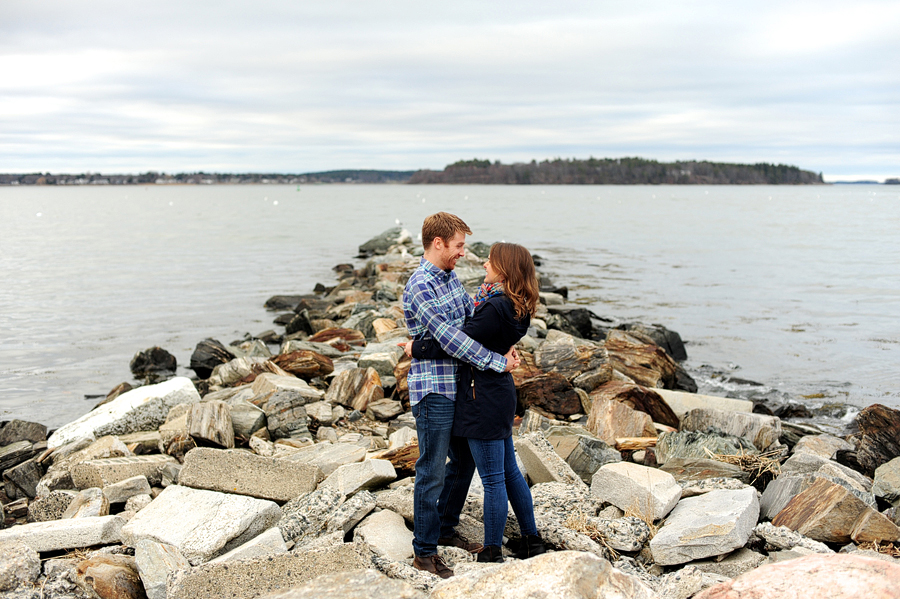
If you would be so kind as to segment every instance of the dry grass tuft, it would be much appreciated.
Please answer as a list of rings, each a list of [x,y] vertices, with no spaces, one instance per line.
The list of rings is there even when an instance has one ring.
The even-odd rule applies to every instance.
[[[888,543],[880,546],[877,540],[876,541],[861,543],[858,547],[863,550],[873,550],[879,553],[895,558],[900,558],[900,545],[896,546],[892,543]]]
[[[586,515],[581,511],[576,513],[570,513],[564,522],[564,526],[577,532],[584,534],[599,544],[610,554],[610,561],[616,561],[619,557],[619,553],[610,546],[608,540],[595,525],[589,522]]]
[[[780,474],[781,459],[783,458],[783,448],[759,454],[750,454],[742,452],[734,455],[712,453],[708,448],[703,448],[711,459],[738,466],[741,470],[751,475],[751,484],[755,485],[758,481],[770,481]]]

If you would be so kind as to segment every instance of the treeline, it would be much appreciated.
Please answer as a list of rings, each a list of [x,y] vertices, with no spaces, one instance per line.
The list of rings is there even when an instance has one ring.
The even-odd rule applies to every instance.
[[[447,166],[443,171],[421,170],[413,174],[409,182],[415,184],[551,184],[555,185],[576,184],[586,185],[605,184],[823,184],[822,175],[790,165],[762,163],[752,164],[736,164],[701,161],[682,161],[667,163],[634,157],[615,159],[557,159],[538,162],[507,164],[476,159],[457,162]]]
[[[190,173],[167,174],[163,172],[149,171],[143,174],[133,175],[91,173],[71,174],[31,173],[25,174],[0,174],[0,185],[135,185],[158,184],[299,184],[322,183],[384,183],[407,182],[415,171],[340,170],[323,172],[298,174],[262,173],[245,173],[241,174],[196,172]]]

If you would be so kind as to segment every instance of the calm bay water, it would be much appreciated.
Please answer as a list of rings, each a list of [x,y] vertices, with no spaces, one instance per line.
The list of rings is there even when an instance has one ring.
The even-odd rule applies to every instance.
[[[900,388],[895,382],[900,351],[900,189],[882,186],[754,187],[639,186],[527,187],[481,186],[250,186],[46,187],[0,188],[0,419],[32,419],[56,426],[81,416],[95,404],[84,395],[103,394],[122,381],[131,380],[128,363],[135,352],[158,344],[176,355],[183,375],[196,342],[208,336],[227,342],[274,327],[262,303],[274,293],[309,293],[316,282],[333,283],[332,265],[352,260],[360,243],[401,221],[415,236],[425,215],[444,209],[461,215],[476,233],[470,240],[520,242],[544,258],[541,270],[572,291],[569,298],[615,320],[659,323],[679,332],[688,343],[688,369],[699,378],[703,391],[719,394],[752,392],[813,403],[836,401],[862,406],[877,402],[900,408]],[[755,388],[723,382],[722,372],[764,384]]]

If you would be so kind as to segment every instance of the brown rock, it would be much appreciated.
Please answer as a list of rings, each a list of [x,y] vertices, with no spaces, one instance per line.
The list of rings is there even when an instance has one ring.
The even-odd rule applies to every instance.
[[[355,329],[335,328],[329,328],[321,331],[310,337],[307,341],[333,344],[336,341],[350,346],[363,347],[367,344],[363,333]]]
[[[325,401],[339,404],[365,412],[369,402],[384,398],[384,393],[379,375],[372,367],[364,369],[360,368],[353,368],[342,372],[335,377],[325,395]]]
[[[395,388],[395,396],[404,403],[408,402],[409,392],[407,378],[411,363],[411,358],[410,358],[404,354],[402,358],[394,368],[394,375],[397,381]]]
[[[582,412],[582,407],[580,397],[568,380],[559,373],[551,372],[525,380],[517,387],[518,402],[527,408],[538,408],[549,413],[563,416],[575,414]]]
[[[625,404],[634,409],[649,414],[654,422],[677,428],[679,427],[679,419],[661,396],[650,389],[622,381],[610,381],[596,388],[590,395],[592,400],[597,398],[618,401]]]
[[[101,554],[80,562],[76,568],[76,583],[90,595],[96,594],[101,599],[146,599],[146,594],[141,579],[139,575],[134,557],[123,555],[105,555]]]
[[[597,381],[608,380],[613,376],[606,351],[602,346],[564,334],[554,333],[534,352],[535,365],[543,371],[561,374],[570,382],[583,373],[598,370],[606,374],[601,378]]]
[[[857,452],[857,460],[869,477],[874,477],[874,472],[878,467],[900,455],[900,411],[878,404],[873,404],[860,412],[857,416],[856,421],[860,431]]]
[[[608,333],[605,346],[612,368],[626,375],[640,385],[647,387],[673,389],[676,382],[677,365],[662,348],[654,344],[649,344],[627,332],[615,329],[611,329]]]
[[[656,435],[652,420],[648,414],[633,409],[624,404],[617,401],[597,398],[593,403],[585,428],[609,445],[615,446],[616,438],[629,437],[651,437]]]
[[[840,543],[874,541],[900,541],[900,529],[885,516],[874,510],[844,487],[821,477],[814,484],[791,499],[772,521],[774,526],[785,526],[815,540],[826,542]]]
[[[307,380],[319,376],[324,376],[330,374],[334,369],[333,363],[331,359],[327,357],[310,350],[301,350],[276,356],[270,360],[285,371],[296,376]]]
[[[814,554],[800,558],[763,566],[741,575],[734,579],[711,587],[695,595],[693,599],[800,599],[804,598],[827,599],[896,599],[900,585],[900,565],[875,559],[843,554]]]

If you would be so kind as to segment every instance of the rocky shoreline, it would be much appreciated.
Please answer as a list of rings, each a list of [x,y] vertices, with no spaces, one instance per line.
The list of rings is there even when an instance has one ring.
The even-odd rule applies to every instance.
[[[51,432],[39,423],[12,421],[0,427],[0,468],[4,482],[0,514],[0,598],[329,597],[600,597],[704,599],[723,597],[898,597],[900,576],[900,412],[876,404],[861,411],[845,430],[827,434],[784,406],[768,406],[743,399],[702,395],[680,363],[688,357],[679,335],[658,325],[610,322],[566,301],[567,290],[542,277],[541,308],[532,328],[519,345],[524,361],[514,373],[522,413],[515,430],[516,452],[533,494],[539,532],[553,550],[530,560],[478,565],[466,551],[442,546],[441,553],[458,575],[445,581],[412,568],[412,477],[418,450],[405,382],[409,362],[397,345],[408,338],[399,303],[404,283],[422,254],[405,230],[390,230],[359,247],[366,266],[337,265],[337,284],[304,295],[276,296],[266,302],[285,332],[268,331],[228,345],[209,339],[199,342],[190,362],[197,380],[173,376],[175,359],[160,347],[136,354],[131,371],[161,381],[133,389],[123,383],[90,413]],[[482,488],[475,478],[458,530],[468,541],[482,540]],[[456,271],[470,291],[481,282],[485,245],[475,243]],[[511,513],[504,552],[515,550],[520,531]]]

